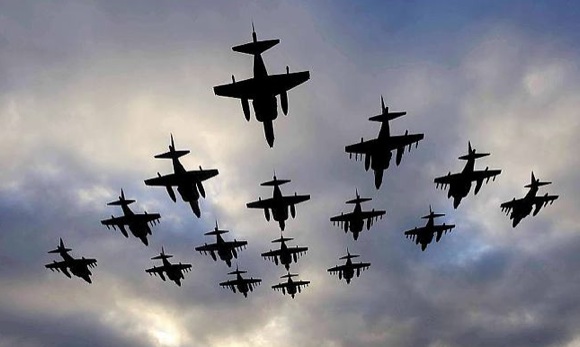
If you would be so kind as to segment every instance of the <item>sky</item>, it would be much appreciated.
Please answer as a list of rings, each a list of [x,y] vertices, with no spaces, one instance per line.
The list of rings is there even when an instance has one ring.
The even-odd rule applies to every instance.
[[[572,1],[239,1],[0,1],[0,269],[0,347],[11,346],[298,346],[580,346],[580,294],[579,172],[578,145],[580,94],[580,5]],[[289,92],[289,114],[274,121],[275,146],[268,148],[260,122],[245,120],[238,100],[214,96],[212,86],[252,77],[252,58],[232,51],[230,47],[250,41],[252,21],[259,39],[281,39],[280,44],[263,54],[269,73],[310,70],[310,80]],[[282,187],[283,193],[311,194],[311,200],[297,206],[297,217],[288,221],[284,235],[310,250],[290,269],[311,284],[293,299],[271,289],[286,272],[259,255],[273,247],[270,241],[281,236],[278,226],[244,204],[272,193],[258,183],[271,179],[273,174],[293,181]],[[386,173],[380,190],[375,190],[373,176],[343,151],[346,145],[377,136],[378,125],[366,119],[379,113],[381,94],[391,110],[408,112],[391,124],[392,133],[425,133],[425,139]],[[192,151],[181,160],[186,168],[217,168],[220,174],[205,183],[207,198],[200,200],[202,215],[198,220],[185,202],[172,203],[164,189],[144,186],[143,180],[172,171],[170,163],[152,157],[166,151],[172,133],[178,148]],[[194,251],[217,221],[230,237],[249,241],[236,263],[263,282],[248,298],[218,286],[232,269]],[[461,170],[468,141],[480,152],[492,153],[475,164],[503,170],[500,176],[463,200],[457,211],[432,179]],[[161,213],[160,225],[154,226],[149,246],[102,226],[99,221],[121,212],[105,203],[116,200],[121,188],[135,203],[132,210]],[[524,195],[532,171],[542,180],[554,182],[539,192],[560,195],[558,201],[513,227],[498,205]],[[373,199],[367,207],[387,210],[386,216],[356,240],[328,221],[330,217],[353,208],[343,202],[353,198],[356,190]],[[92,284],[44,269],[61,237],[74,255],[97,258]],[[403,231],[423,224],[430,205],[457,228],[424,251],[403,236]],[[144,273],[163,246],[175,261],[193,264],[181,287]],[[347,249],[373,265],[348,285],[325,270],[338,264]]]

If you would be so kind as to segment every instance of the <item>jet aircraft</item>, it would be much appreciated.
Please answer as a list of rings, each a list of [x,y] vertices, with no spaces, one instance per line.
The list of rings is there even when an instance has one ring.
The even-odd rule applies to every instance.
[[[288,247],[285,242],[293,240],[293,238],[284,238],[281,234],[281,238],[271,241],[273,243],[280,243],[280,249],[275,250],[271,250],[268,252],[262,253],[261,255],[264,259],[268,259],[273,261],[277,266],[279,262],[285,266],[286,270],[289,270],[291,262],[295,262],[296,263],[299,257],[303,254],[307,252],[308,247],[301,247],[297,246],[293,247]]]
[[[255,287],[261,283],[261,279],[248,278],[244,278],[240,275],[248,271],[240,271],[236,266],[236,270],[228,273],[228,275],[236,275],[236,279],[223,282],[222,281],[219,285],[224,288],[229,288],[236,294],[236,289],[246,297],[247,297],[248,291],[252,292]]]
[[[70,279],[72,274],[83,279],[89,283],[93,283],[90,277],[92,274],[89,268],[95,268],[98,262],[94,259],[74,258],[67,253],[71,251],[71,249],[65,247],[61,237],[60,243],[55,250],[52,250],[47,253],[59,253],[63,260],[64,261],[55,262],[48,264],[44,266],[52,271],[62,272]]]
[[[280,283],[276,285],[272,286],[272,289],[281,291],[285,296],[286,292],[294,299],[296,292],[301,293],[301,286],[307,286],[311,281],[293,281],[292,278],[298,276],[298,274],[292,274],[288,272],[287,275],[282,276],[279,278],[287,278],[287,282],[283,283]]]
[[[279,222],[280,230],[284,230],[285,226],[285,222],[288,218],[288,210],[290,209],[291,218],[295,218],[296,212],[295,205],[302,202],[310,199],[310,195],[296,195],[283,196],[279,187],[281,185],[291,182],[291,180],[278,180],[274,174],[273,179],[274,180],[261,183],[261,186],[273,186],[273,197],[262,200],[260,197],[258,201],[247,203],[247,208],[256,208],[263,209],[267,221],[270,221],[270,210],[272,211],[272,215],[274,220]]]
[[[158,267],[156,265],[152,268],[144,270],[151,275],[159,275],[163,281],[166,281],[166,277],[173,281],[179,286],[181,286],[181,279],[185,279],[183,273],[191,271],[192,264],[171,263],[166,259],[173,257],[172,255],[164,253],[164,249],[162,246],[162,250],[159,256],[152,257],[151,259],[154,260],[160,259],[164,264]]]
[[[389,121],[402,116],[406,115],[406,112],[389,112],[389,108],[385,106],[383,98],[381,95],[381,102],[382,114],[369,118],[370,121],[376,121],[381,123],[381,127],[377,138],[366,141],[362,138],[360,143],[346,146],[345,150],[351,158],[354,153],[356,161],[360,157],[364,156],[365,164],[365,171],[372,167],[375,177],[375,186],[378,190],[382,182],[383,173],[389,166],[392,155],[391,151],[397,150],[396,157],[396,164],[399,166],[406,146],[410,152],[413,142],[418,147],[418,142],[424,138],[424,134],[408,134],[408,129],[404,135],[391,136],[390,131]]]
[[[125,226],[128,226],[132,234],[139,239],[146,245],[148,245],[148,241],[147,236],[152,234],[149,223],[156,224],[160,218],[160,214],[156,213],[149,214],[145,211],[144,213],[134,213],[128,206],[136,201],[134,200],[129,200],[125,198],[123,190],[122,190],[118,200],[107,204],[108,205],[114,205],[121,206],[124,216],[118,217],[111,216],[111,218],[106,220],[102,220],[101,224],[105,225],[108,229],[118,227],[123,235],[128,239],[128,234]]]
[[[440,217],[444,216],[446,214],[437,214],[433,212],[430,205],[430,211],[429,215],[421,217],[428,220],[425,226],[408,230],[403,233],[408,238],[414,240],[416,244],[421,244],[422,251],[424,251],[429,243],[431,243],[433,239],[433,234],[437,234],[436,239],[438,243],[444,232],[445,234],[456,226],[452,224],[448,225],[444,223],[442,225],[438,225],[434,224],[434,219]]]
[[[162,176],[158,172],[158,177],[145,180],[146,186],[164,186],[172,200],[176,203],[176,196],[172,187],[176,186],[178,192],[184,201],[189,202],[193,212],[199,219],[201,213],[198,200],[200,195],[205,198],[205,191],[202,182],[219,174],[218,169],[203,170],[200,165],[199,170],[186,171],[178,158],[191,152],[188,150],[175,150],[173,137],[171,134],[171,142],[168,152],[154,156],[159,159],[171,159],[173,165],[174,173]]]
[[[514,199],[510,201],[502,203],[500,206],[502,210],[513,220],[512,226],[515,228],[521,220],[531,213],[533,208],[533,216],[536,216],[543,206],[544,208],[548,203],[552,204],[558,197],[558,195],[548,195],[548,193],[542,196],[536,195],[540,186],[548,185],[552,182],[542,182],[538,179],[536,179],[532,171],[531,178],[531,183],[525,186],[525,187],[530,189],[522,199]]]
[[[252,104],[255,114],[256,120],[263,123],[266,140],[270,147],[273,147],[274,141],[273,121],[278,117],[276,96],[280,94],[280,101],[282,110],[285,116],[288,112],[288,98],[287,91],[303,83],[308,80],[310,76],[308,71],[290,73],[288,67],[286,67],[286,74],[268,75],[264,62],[261,55],[265,51],[271,48],[280,42],[279,39],[258,41],[255,31],[252,24],[252,42],[233,47],[233,51],[253,55],[254,59],[254,64],[253,71],[254,77],[241,81],[236,81],[232,74],[232,84],[222,85],[214,87],[214,93],[219,96],[241,99],[242,108],[246,120],[250,121],[250,115],[249,100],[252,100]]]
[[[460,156],[458,159],[467,161],[462,171],[458,173],[451,174],[450,172],[445,176],[438,177],[433,180],[437,188],[441,187],[444,188],[449,184],[448,198],[453,197],[454,200],[453,205],[455,209],[458,207],[462,199],[467,196],[472,186],[472,182],[476,182],[474,196],[478,193],[482,186],[484,181],[488,182],[491,177],[495,182],[495,177],[501,173],[500,169],[490,170],[487,166],[485,170],[475,170],[474,168],[476,159],[491,155],[488,153],[476,153],[476,149],[472,149],[470,142],[468,142],[468,155]]]
[[[387,211],[381,210],[362,211],[361,203],[372,200],[371,198],[362,198],[361,199],[357,189],[356,194],[356,199],[346,201],[347,204],[355,204],[354,210],[352,212],[344,214],[344,213],[330,218],[331,223],[333,221],[333,225],[338,223],[342,227],[344,228],[345,233],[350,230],[353,234],[354,241],[358,239],[359,234],[363,229],[366,219],[366,227],[368,231],[373,224],[373,223],[384,215]]]
[[[348,285],[356,272],[357,277],[359,277],[361,272],[370,267],[371,263],[362,263],[364,262],[353,263],[351,259],[360,256],[355,254],[351,255],[347,248],[347,255],[339,258],[340,259],[346,259],[346,263],[344,265],[336,266],[327,270],[331,275],[337,273],[338,273],[339,279],[341,279],[344,277]]]
[[[248,241],[238,241],[235,239],[232,241],[226,241],[222,238],[221,234],[228,233],[228,230],[219,230],[217,220],[216,225],[214,230],[206,233],[204,235],[216,235],[216,242],[211,244],[206,243],[202,246],[196,247],[195,250],[201,253],[205,254],[209,253],[214,261],[217,261],[216,252],[220,259],[226,262],[229,268],[231,266],[231,262],[232,258],[237,258],[238,253],[235,249],[242,249],[246,247]]]

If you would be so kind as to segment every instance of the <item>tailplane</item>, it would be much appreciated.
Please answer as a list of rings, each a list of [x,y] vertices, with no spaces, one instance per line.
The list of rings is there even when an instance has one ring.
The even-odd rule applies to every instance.
[[[237,46],[233,47],[232,50],[237,52],[244,53],[252,55],[258,55],[271,48],[280,42],[280,39],[258,41],[256,33],[252,23],[252,42]]]

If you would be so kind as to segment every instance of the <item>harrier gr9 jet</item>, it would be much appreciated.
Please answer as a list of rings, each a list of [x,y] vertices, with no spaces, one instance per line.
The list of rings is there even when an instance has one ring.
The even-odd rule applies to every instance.
[[[459,173],[451,174],[449,171],[448,175],[440,177],[434,179],[437,189],[440,185],[444,189],[448,184],[449,186],[448,198],[453,197],[454,201],[453,204],[454,208],[457,208],[463,198],[467,196],[472,186],[472,182],[476,182],[474,193],[475,196],[482,187],[484,181],[488,182],[491,177],[495,181],[495,177],[501,173],[500,169],[490,170],[487,166],[485,170],[475,170],[474,167],[476,159],[490,155],[489,153],[476,153],[476,149],[472,149],[470,142],[468,142],[468,154],[460,157],[458,159],[467,161],[463,170]]]
[[[279,262],[284,265],[287,271],[289,270],[291,262],[295,262],[296,263],[299,257],[303,254],[307,252],[308,247],[301,247],[297,246],[293,247],[288,247],[285,242],[293,240],[293,238],[284,238],[281,234],[281,238],[271,241],[273,243],[280,243],[280,249],[275,250],[271,250],[268,252],[262,253],[261,255],[264,259],[268,259],[273,261],[277,266]]]
[[[285,226],[285,222],[288,218],[288,209],[293,219],[295,218],[296,212],[295,205],[302,202],[310,199],[310,195],[296,195],[283,196],[279,187],[281,185],[291,182],[291,180],[278,180],[274,174],[272,181],[265,182],[261,183],[261,186],[273,186],[273,197],[262,200],[260,197],[258,201],[247,203],[247,208],[256,208],[263,209],[267,221],[270,221],[270,209],[274,220],[279,222],[280,230],[284,230]]]
[[[352,263],[351,259],[360,256],[355,254],[351,255],[347,248],[347,255],[339,258],[340,259],[346,259],[346,263],[344,265],[336,266],[327,270],[331,275],[337,273],[338,273],[339,279],[341,279],[344,277],[348,285],[356,272],[357,277],[359,277],[361,272],[370,267],[371,263],[362,263],[364,262]]]
[[[350,230],[353,234],[354,240],[358,239],[359,234],[363,229],[366,219],[366,227],[368,231],[373,224],[373,223],[384,215],[387,211],[381,210],[362,211],[361,203],[372,200],[371,198],[361,198],[356,190],[356,199],[346,201],[347,204],[355,204],[354,210],[352,212],[344,214],[344,212],[329,219],[334,224],[339,223],[344,229],[345,233]]]
[[[54,260],[51,264],[46,264],[45,267],[51,270],[64,273],[67,277],[71,278],[71,273],[74,275],[83,279],[89,283],[93,283],[90,277],[92,274],[89,268],[95,268],[97,263],[96,259],[74,258],[67,253],[71,251],[71,249],[65,247],[61,237],[60,243],[55,250],[50,251],[47,253],[59,253],[63,260],[58,262]]]
[[[236,249],[242,249],[246,247],[248,241],[238,241],[235,239],[232,241],[226,241],[222,238],[221,234],[228,233],[228,230],[219,230],[217,220],[216,225],[214,230],[206,233],[204,235],[216,235],[216,242],[211,244],[206,243],[202,246],[196,247],[195,250],[201,253],[205,254],[209,253],[214,261],[217,261],[216,252],[221,260],[225,261],[229,268],[231,266],[231,262],[232,258],[237,258],[238,253]]]
[[[125,226],[128,226],[132,234],[139,239],[146,245],[148,245],[148,241],[147,236],[152,234],[149,223],[156,224],[160,218],[160,214],[156,213],[149,214],[145,211],[144,213],[134,213],[128,206],[136,201],[125,199],[123,190],[121,190],[121,195],[119,196],[119,200],[106,204],[109,205],[114,205],[121,206],[124,216],[118,217],[111,216],[111,218],[106,220],[102,220],[101,224],[106,225],[108,229],[118,227],[123,235],[128,238],[128,234]]]
[[[389,121],[402,116],[406,115],[406,112],[389,112],[388,107],[385,107],[384,101],[381,95],[381,102],[382,114],[369,118],[370,121],[376,121],[381,123],[381,127],[377,138],[365,141],[361,137],[361,142],[356,144],[350,145],[345,147],[345,151],[352,157],[353,153],[356,159],[364,157],[365,165],[365,170],[372,169],[375,175],[375,186],[378,190],[382,182],[383,173],[389,166],[392,155],[391,151],[396,150],[396,165],[400,164],[406,146],[410,150],[413,143],[418,147],[418,142],[424,138],[424,134],[408,134],[407,130],[404,135],[391,136],[390,131]]]
[[[301,286],[307,286],[311,281],[293,281],[292,278],[298,276],[298,274],[292,274],[288,272],[288,274],[280,277],[283,278],[287,278],[287,282],[283,283],[280,283],[276,285],[272,286],[272,289],[281,291],[285,296],[286,292],[294,299],[296,292],[301,293]]]
[[[156,265],[152,268],[144,270],[151,275],[159,275],[163,281],[166,281],[166,277],[173,281],[179,286],[181,286],[181,279],[185,279],[183,273],[186,272],[191,271],[191,264],[174,263],[170,263],[167,259],[174,256],[167,254],[165,254],[162,246],[162,250],[159,256],[152,257],[151,259],[154,260],[160,259],[164,264],[158,267]]]
[[[426,250],[427,245],[432,242],[434,234],[437,234],[436,238],[436,242],[439,242],[443,234],[446,233],[456,226],[452,224],[447,226],[444,222],[442,225],[438,225],[434,224],[434,219],[440,217],[444,216],[446,214],[437,214],[432,211],[430,205],[430,211],[429,215],[421,217],[428,220],[425,226],[408,230],[403,233],[408,238],[414,240],[416,244],[421,244],[422,251]]]
[[[303,83],[308,80],[310,76],[308,71],[290,73],[288,67],[286,67],[286,74],[268,75],[264,62],[261,55],[265,51],[279,43],[279,39],[258,41],[254,28],[252,34],[252,42],[233,47],[232,49],[237,52],[249,54],[254,56],[253,78],[248,79],[236,82],[232,74],[232,83],[214,87],[214,93],[219,96],[241,99],[242,108],[246,120],[250,121],[250,115],[249,100],[252,100],[252,104],[255,114],[256,120],[263,123],[265,135],[267,141],[270,147],[273,147],[274,141],[273,121],[277,118],[278,113],[276,96],[280,95],[280,101],[282,110],[285,116],[288,112],[288,98],[287,91]]]
[[[222,281],[219,285],[224,288],[229,288],[236,294],[236,289],[246,297],[247,297],[248,291],[252,292],[255,287],[261,283],[261,279],[248,278],[244,278],[240,275],[248,271],[240,271],[236,266],[236,270],[228,273],[228,275],[236,275],[236,279],[223,282]]]
[[[533,217],[538,214],[542,207],[545,207],[548,203],[552,204],[558,197],[558,195],[548,195],[548,193],[542,196],[540,195],[536,195],[540,186],[548,185],[552,182],[542,182],[534,177],[534,173],[532,171],[531,178],[531,183],[524,187],[529,188],[528,193],[521,199],[514,199],[510,201],[502,203],[500,207],[513,221],[512,226],[515,228],[521,220],[527,216],[533,211]]]
[[[144,181],[147,186],[164,186],[172,200],[176,203],[176,196],[172,187],[176,186],[178,192],[184,201],[189,202],[193,212],[197,217],[201,217],[201,213],[198,200],[200,195],[205,198],[205,191],[202,182],[219,174],[217,169],[202,170],[201,165],[199,170],[186,171],[178,158],[191,152],[188,150],[175,150],[173,137],[171,134],[171,142],[168,152],[154,156],[160,159],[171,159],[173,165],[174,173],[162,176],[158,172],[158,176]]]

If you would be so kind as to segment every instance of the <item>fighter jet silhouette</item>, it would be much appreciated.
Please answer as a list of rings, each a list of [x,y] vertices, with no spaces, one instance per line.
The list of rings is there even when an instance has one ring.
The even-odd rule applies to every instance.
[[[49,253],[59,253],[63,260],[59,262],[55,261],[44,266],[52,271],[62,272],[64,274],[70,279],[72,274],[83,279],[89,283],[93,283],[90,277],[92,274],[89,268],[95,268],[97,261],[91,258],[87,259],[83,257],[79,259],[74,258],[67,253],[71,251],[71,249],[65,247],[61,237],[59,244],[56,249],[48,252]]]
[[[381,95],[381,104],[382,114],[369,118],[370,121],[376,121],[381,123],[381,127],[377,138],[366,141],[362,138],[360,143],[346,146],[345,150],[352,159],[352,154],[355,154],[355,159],[358,160],[359,156],[365,158],[365,170],[372,168],[375,175],[375,186],[378,190],[382,182],[383,173],[389,166],[392,155],[391,151],[397,150],[396,157],[396,165],[400,164],[406,146],[411,150],[411,146],[414,142],[416,148],[419,141],[423,139],[424,134],[408,134],[407,130],[404,135],[391,136],[390,131],[389,121],[402,116],[406,115],[406,112],[389,112],[389,108],[385,106],[383,98]]]
[[[163,263],[160,267],[155,266],[152,268],[144,270],[151,275],[159,275],[163,281],[167,281],[165,275],[171,280],[175,282],[179,286],[181,286],[181,279],[185,279],[183,273],[191,270],[192,264],[173,263],[175,264],[170,263],[167,259],[173,257],[172,255],[164,253],[164,249],[162,246],[162,250],[159,256],[152,257],[151,259],[154,260],[160,259]]]
[[[125,199],[123,190],[121,188],[121,194],[118,200],[109,203],[106,205],[114,205],[121,206],[124,216],[118,217],[111,216],[111,219],[102,220],[101,224],[106,225],[108,229],[118,227],[124,236],[128,238],[128,234],[125,226],[128,226],[132,234],[139,239],[146,245],[148,245],[147,235],[152,234],[149,223],[156,224],[160,218],[160,214],[156,213],[149,214],[145,211],[144,213],[134,213],[128,206],[136,201]]]
[[[371,263],[362,263],[364,262],[353,263],[351,259],[360,256],[355,254],[351,255],[347,247],[347,255],[339,258],[340,259],[346,259],[346,263],[344,265],[336,266],[327,270],[331,275],[337,273],[338,273],[339,279],[341,279],[344,277],[348,285],[356,272],[357,277],[359,277],[361,272],[370,267]]]
[[[280,243],[280,249],[275,250],[271,250],[268,252],[262,253],[261,255],[264,259],[268,259],[273,261],[277,266],[279,262],[285,266],[286,270],[289,270],[290,265],[293,261],[296,263],[299,257],[303,254],[307,252],[308,247],[301,247],[297,246],[293,247],[288,247],[285,242],[293,240],[293,238],[284,238],[281,234],[281,237],[270,242],[274,243]]]
[[[500,169],[490,170],[487,166],[485,170],[475,170],[474,167],[476,159],[490,155],[489,153],[476,153],[476,149],[472,149],[470,142],[468,142],[468,154],[460,157],[458,159],[467,161],[463,170],[459,173],[450,174],[450,172],[445,176],[439,177],[434,179],[437,188],[441,187],[444,188],[449,184],[448,198],[453,197],[454,199],[453,205],[456,209],[463,198],[467,196],[471,188],[472,182],[476,182],[474,194],[476,196],[481,188],[484,181],[488,182],[491,177],[495,182],[495,177],[501,173]]]
[[[222,238],[221,234],[228,233],[228,230],[219,230],[217,220],[216,225],[214,230],[206,233],[204,235],[216,235],[216,242],[211,244],[206,243],[202,246],[196,247],[195,250],[201,253],[205,254],[209,253],[214,261],[217,261],[216,251],[221,260],[225,261],[229,268],[231,266],[231,262],[232,258],[237,258],[237,253],[236,249],[242,249],[246,247],[248,241],[238,241],[235,239],[232,241],[226,241]]]
[[[447,226],[444,222],[442,225],[434,225],[434,219],[440,217],[444,216],[446,214],[437,214],[433,212],[430,205],[430,211],[429,215],[421,217],[428,220],[425,226],[408,230],[403,233],[408,238],[415,241],[416,244],[421,244],[422,251],[424,251],[429,243],[431,243],[433,238],[433,234],[437,234],[436,238],[436,242],[439,242],[443,234],[446,233],[456,226],[452,224]]]
[[[200,195],[205,198],[205,191],[202,182],[219,174],[218,169],[203,170],[200,165],[199,170],[186,171],[178,158],[191,152],[188,150],[175,150],[173,137],[171,134],[171,142],[168,152],[154,156],[160,159],[171,159],[173,165],[174,173],[162,176],[158,172],[158,176],[144,181],[147,186],[164,186],[172,200],[176,203],[176,197],[172,187],[176,186],[178,192],[184,201],[189,202],[193,212],[199,219],[201,212],[198,200]]]
[[[500,206],[502,210],[513,220],[512,226],[515,228],[522,219],[529,215],[534,207],[533,216],[538,214],[542,207],[545,207],[548,203],[552,204],[558,197],[558,195],[548,195],[548,193],[542,196],[536,195],[540,186],[548,185],[552,182],[542,182],[534,177],[534,173],[532,171],[531,178],[531,183],[524,187],[529,188],[528,193],[522,198],[517,200],[514,198],[510,201],[502,203]]]
[[[285,222],[288,218],[288,208],[293,219],[295,218],[296,212],[295,205],[302,202],[310,199],[310,195],[296,195],[283,196],[279,187],[281,185],[291,182],[291,180],[278,180],[274,174],[273,179],[274,180],[261,183],[261,186],[273,186],[273,196],[274,197],[262,200],[260,197],[258,201],[247,203],[247,208],[256,208],[263,209],[267,221],[270,221],[270,210],[272,211],[272,215],[275,221],[278,221],[282,231],[285,227]]]
[[[370,211],[363,211],[361,207],[361,202],[371,201],[371,198],[362,198],[361,199],[357,189],[356,192],[356,198],[345,202],[348,204],[355,204],[353,212],[338,215],[330,218],[330,221],[333,222],[333,225],[337,223],[344,228],[345,233],[350,230],[353,234],[354,241],[358,239],[359,234],[363,229],[366,219],[366,227],[368,231],[373,224],[373,223],[384,215],[387,211],[373,209]]]
[[[248,272],[246,271],[240,271],[236,266],[236,270],[228,273],[228,275],[236,275],[236,279],[223,282],[222,281],[219,285],[224,288],[228,288],[232,290],[232,292],[236,293],[236,289],[246,297],[247,297],[249,291],[253,291],[254,288],[261,283],[261,279],[257,279],[251,278],[247,279],[242,277],[241,274]]]
[[[233,47],[232,49],[237,52],[253,55],[254,59],[253,78],[236,82],[232,74],[232,83],[214,87],[214,93],[219,96],[229,97],[241,99],[242,107],[246,120],[250,121],[250,112],[248,100],[252,100],[252,104],[255,114],[256,120],[263,123],[265,135],[267,141],[270,147],[273,147],[274,141],[273,120],[277,119],[277,103],[276,96],[280,94],[280,101],[283,113],[287,116],[288,110],[288,100],[287,91],[303,83],[308,80],[310,76],[308,71],[290,73],[288,67],[286,67],[286,74],[268,75],[264,62],[261,55],[265,51],[279,43],[279,39],[271,40],[258,41],[254,28],[252,23],[252,42]]]
[[[286,292],[294,299],[296,293],[300,293],[302,285],[307,287],[310,281],[293,281],[292,278],[298,276],[298,274],[292,274],[288,272],[287,275],[282,276],[279,278],[287,278],[287,282],[283,283],[280,283],[276,285],[272,286],[272,289],[279,291],[281,291],[285,296]]]

